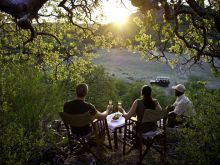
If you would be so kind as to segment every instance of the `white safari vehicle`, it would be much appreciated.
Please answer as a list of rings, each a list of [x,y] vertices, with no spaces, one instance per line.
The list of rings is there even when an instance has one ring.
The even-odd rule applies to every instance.
[[[170,78],[168,77],[161,76],[157,76],[155,80],[150,80],[150,84],[156,84],[164,87],[168,87],[170,83]]]

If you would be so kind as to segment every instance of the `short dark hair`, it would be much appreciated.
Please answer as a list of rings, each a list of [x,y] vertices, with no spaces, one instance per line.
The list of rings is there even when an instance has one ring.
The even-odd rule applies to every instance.
[[[76,93],[77,97],[85,97],[87,95],[88,91],[88,85],[84,83],[80,83],[82,84],[78,84],[76,87]]]

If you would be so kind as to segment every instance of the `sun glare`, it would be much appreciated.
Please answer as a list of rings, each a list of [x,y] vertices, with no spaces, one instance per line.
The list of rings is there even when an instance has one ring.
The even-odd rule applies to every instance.
[[[127,11],[122,9],[123,8],[119,9],[121,8],[117,8],[111,7],[113,8],[109,8],[106,12],[107,16],[106,16],[109,22],[114,22],[118,24],[122,24],[125,23],[127,18],[131,13]]]
[[[117,4],[115,1],[107,1],[103,3],[103,10],[105,18],[104,22],[107,23],[113,22],[119,24],[124,24],[126,21],[129,15],[133,12],[134,12],[134,7],[132,6],[130,1],[123,0],[124,4],[124,5],[118,2]]]

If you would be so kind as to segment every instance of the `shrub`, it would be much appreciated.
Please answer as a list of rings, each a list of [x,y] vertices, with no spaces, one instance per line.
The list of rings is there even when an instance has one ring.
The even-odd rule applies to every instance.
[[[58,85],[50,80],[46,74],[41,72],[38,70],[27,65],[18,64],[16,65],[3,65],[1,69],[1,79],[0,88],[1,92],[0,105],[0,125],[1,135],[0,140],[1,146],[0,155],[1,159],[1,163],[6,164],[25,164],[28,160],[36,155],[40,149],[44,144],[43,139],[42,122],[46,120],[52,119],[62,107],[62,94],[58,87]]]
[[[178,160],[178,164],[196,164],[207,165],[218,164],[220,160],[220,117],[219,112],[220,108],[220,104],[219,100],[220,96],[220,89],[211,90],[205,88],[205,82],[201,81],[201,79],[195,77],[190,79],[186,84],[188,90],[188,94],[192,101],[194,105],[196,112],[196,116],[189,119],[190,127],[180,129],[179,133],[180,139],[180,143],[177,149],[178,153],[179,153],[180,159]]]

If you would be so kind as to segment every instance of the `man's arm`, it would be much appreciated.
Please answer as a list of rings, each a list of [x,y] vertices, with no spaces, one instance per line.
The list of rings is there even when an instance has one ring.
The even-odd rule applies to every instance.
[[[174,111],[169,112],[169,114],[173,114],[173,113],[177,115],[182,115],[186,110],[186,104],[183,102],[181,102],[175,106],[173,110]]]
[[[94,116],[95,119],[97,119],[101,120],[105,119],[108,114],[111,113],[113,107],[111,106],[113,105],[108,105],[106,111],[102,112],[100,112],[97,110],[96,114]]]

